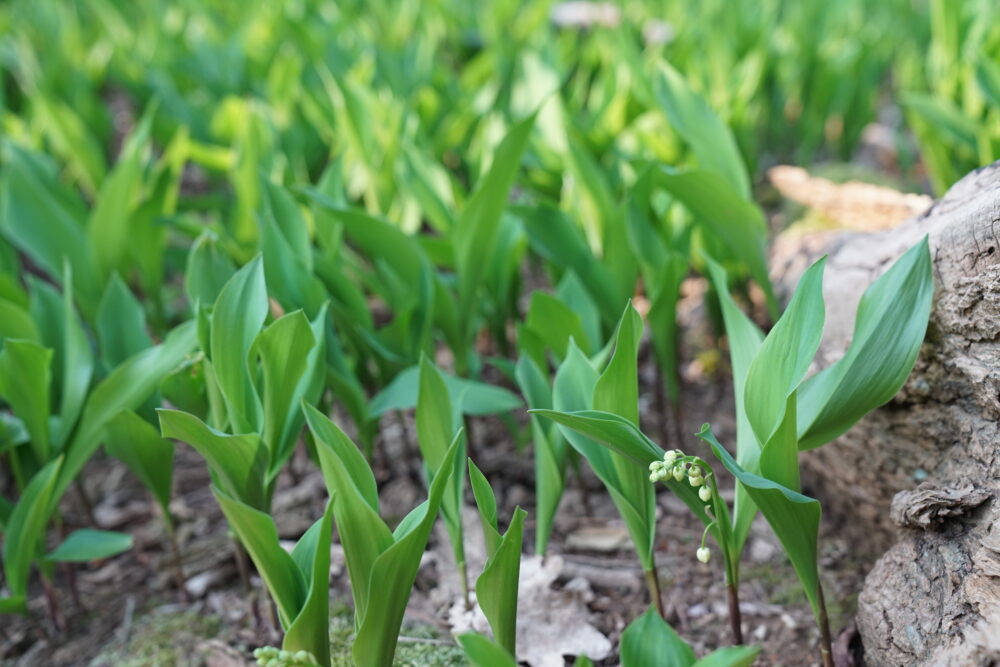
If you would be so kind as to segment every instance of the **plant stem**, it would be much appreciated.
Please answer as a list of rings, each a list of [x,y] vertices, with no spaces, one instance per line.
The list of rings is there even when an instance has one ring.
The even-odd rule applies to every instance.
[[[655,605],[659,614],[662,618],[666,619],[664,606],[663,605],[657,568],[654,561],[649,570],[645,571],[646,580],[651,599]]]
[[[183,602],[186,603],[191,603],[191,598],[186,588],[186,578],[183,571],[183,562],[176,536],[171,520],[167,517],[165,523],[171,550],[171,558],[174,577]]]
[[[834,667],[832,655],[831,635],[823,591],[821,583],[817,583],[817,594],[819,613],[818,621],[821,638],[821,655],[824,667]]]
[[[457,563],[461,578],[462,591],[466,610],[471,612],[472,606],[469,586],[468,569],[464,560],[461,562]]]
[[[57,632],[61,633],[65,633],[67,629],[66,621],[63,615],[54,589],[48,578],[43,574],[40,578],[47,604],[49,613]]]
[[[738,585],[730,580],[727,584],[729,619],[734,638],[734,644],[741,645],[744,643],[741,614],[739,603],[739,596]]]

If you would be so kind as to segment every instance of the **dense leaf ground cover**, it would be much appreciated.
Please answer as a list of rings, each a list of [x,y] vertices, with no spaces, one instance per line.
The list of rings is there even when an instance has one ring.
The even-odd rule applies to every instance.
[[[927,244],[918,244],[865,293],[844,360],[816,375],[807,373],[823,331],[822,261],[809,270],[785,309],[768,279],[763,169],[779,162],[847,161],[875,148],[875,166],[897,181],[937,193],[1000,151],[1000,9],[986,1],[628,3],[463,2],[24,2],[0,6],[0,535],[3,541],[0,610],[13,624],[0,657],[54,660],[84,623],[80,586],[102,599],[95,614],[131,620],[135,605],[221,594],[244,611],[205,625],[220,649],[271,664],[393,664],[416,621],[451,653],[481,665],[506,665],[535,647],[519,642],[517,581],[535,562],[571,550],[566,520],[619,520],[626,538],[614,551],[642,583],[585,611],[614,642],[590,658],[640,664],[751,664],[765,638],[741,620],[740,598],[763,573],[740,565],[757,540],[797,595],[782,604],[812,611],[818,628],[796,637],[803,649],[828,662],[834,633],[845,623],[841,599],[823,601],[820,502],[802,490],[796,454],[826,444],[894,395],[910,372],[926,326],[931,290]],[[694,633],[683,600],[686,577],[701,577],[720,631]],[[157,521],[111,520],[106,512],[126,505],[118,484]],[[453,603],[485,619],[451,638],[447,609]],[[129,630],[114,636],[99,622],[108,651],[128,652]],[[145,592],[124,607],[122,592],[138,584]],[[587,650],[561,651],[586,665]],[[89,577],[106,566],[107,584]]]

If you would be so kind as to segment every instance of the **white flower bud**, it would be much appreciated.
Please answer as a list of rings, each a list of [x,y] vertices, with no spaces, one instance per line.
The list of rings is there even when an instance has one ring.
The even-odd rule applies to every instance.
[[[712,497],[712,493],[711,489],[707,484],[699,489],[699,498],[704,502],[708,502]]]
[[[684,479],[685,475],[685,471],[682,466],[678,466],[673,469],[673,476],[675,480],[679,482]]]
[[[699,561],[703,563],[709,563],[711,553],[708,547],[701,547],[697,549],[696,555]]]
[[[699,477],[700,476],[689,475],[688,480],[689,484],[693,487],[697,487],[701,486],[704,482],[703,478]]]
[[[677,457],[677,452],[673,450],[665,452],[662,463],[667,466],[671,466],[676,461]]]

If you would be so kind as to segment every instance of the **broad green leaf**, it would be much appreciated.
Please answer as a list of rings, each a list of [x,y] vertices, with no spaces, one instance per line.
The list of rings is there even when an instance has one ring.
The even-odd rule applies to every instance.
[[[36,556],[38,547],[51,513],[49,508],[56,496],[58,476],[63,463],[63,457],[59,457],[49,462],[34,475],[22,493],[7,522],[4,534],[3,557],[4,571],[7,586],[14,598],[25,598],[27,594],[29,569]]]
[[[308,369],[309,353],[316,344],[312,328],[303,311],[298,310],[280,317],[259,333],[251,348],[250,358],[255,359],[259,354],[261,365],[261,384],[256,393],[263,398],[262,439],[269,451],[269,461],[268,482],[275,478],[290,454],[299,433],[287,429],[290,422],[301,424],[300,400],[305,387],[301,382]]]
[[[162,437],[155,427],[131,411],[125,409],[108,422],[104,441],[106,452],[123,462],[146,486],[160,505],[167,521],[170,522],[169,504],[171,495],[174,449],[173,444]]]
[[[527,514],[524,510],[518,507],[515,511],[509,528],[488,560],[482,574],[476,582],[476,595],[478,603],[488,620],[495,639],[513,656],[516,652],[516,623],[520,561],[524,521]]]
[[[47,158],[6,141],[3,144],[3,170],[0,176],[0,232],[13,245],[30,257],[55,281],[60,281],[64,273],[64,262],[69,261],[77,278],[81,301],[96,307],[97,296],[100,288],[90,260],[84,225],[86,210],[80,198],[59,182],[55,165]]]
[[[565,440],[557,428],[547,428],[536,415],[531,415],[531,425],[534,447],[536,498],[535,552],[539,555],[544,554],[551,534],[554,518],[564,491],[567,450]],[[529,356],[522,355],[518,360],[515,370],[515,375],[518,385],[530,408],[537,409],[550,409],[552,404],[551,389],[546,378]]]
[[[471,336],[477,291],[484,277],[486,266],[493,253],[502,213],[505,208],[510,190],[519,171],[521,160],[534,124],[536,114],[532,114],[515,125],[496,149],[489,172],[481,178],[475,190],[459,216],[453,231],[457,272],[459,280],[459,312],[467,313],[464,327],[466,337]]]
[[[257,257],[235,274],[226,284],[215,303],[211,316],[210,343],[210,357],[227,409],[231,426],[235,432],[258,431],[262,421],[262,409],[248,365],[250,349],[259,332],[268,312],[268,301],[261,258]]]
[[[464,475],[454,475],[440,468],[449,450],[449,445],[455,438],[458,415],[453,408],[444,379],[427,357],[422,354],[420,363],[419,390],[416,411],[416,420],[419,447],[428,472],[428,480],[432,482],[442,472],[450,478],[441,503],[441,511],[452,545],[457,565],[465,582],[465,571],[464,534],[462,518]],[[459,455],[464,460],[464,452]]]
[[[806,380],[799,391],[799,449],[811,449],[831,441],[845,432],[864,415],[891,399],[903,385],[914,364],[925,335],[933,296],[933,276],[927,237],[912,248],[866,290],[858,306],[853,335],[846,354],[834,364]]]
[[[39,341],[39,333],[35,323],[32,319],[29,311],[20,305],[8,299],[0,298],[0,347],[4,339],[11,338],[30,340]]]
[[[188,253],[184,281],[185,291],[191,304],[201,303],[205,305],[214,304],[225,285],[236,272],[236,268],[231,259],[222,250],[216,237],[209,232],[204,232],[192,244]]]
[[[753,321],[742,312],[730,295],[726,273],[723,268],[707,255],[702,255],[719,299],[726,329],[732,369],[735,407],[737,426],[737,446],[736,459],[740,466],[752,472],[757,470],[761,447],[755,435],[746,413],[745,400],[746,379],[750,366],[764,339],[764,335]],[[743,486],[737,484],[734,502],[734,516],[735,552],[741,553],[757,509]]]
[[[614,324],[628,295],[617,293],[615,282],[609,269],[596,258],[576,224],[562,211],[545,204],[530,207],[516,207],[514,211],[524,224],[532,249],[541,256],[560,267],[573,271],[599,306],[604,322],[610,326]]]
[[[697,158],[701,168],[718,173],[739,196],[745,200],[751,198],[750,181],[745,164],[731,130],[710,107],[704,98],[697,94],[678,71],[662,60],[653,79],[654,96],[667,116],[671,126],[691,147]]]
[[[357,628],[369,605],[369,583],[375,559],[393,544],[393,535],[378,515],[378,500],[374,476],[360,451],[340,429],[314,407],[305,405],[306,419],[315,439],[317,452],[327,487],[334,504],[333,510],[341,542],[343,546],[356,610],[355,619]]]
[[[659,175],[658,182],[689,210],[698,221],[705,225],[711,234],[725,243],[732,256],[745,264],[752,278],[764,290],[772,316],[777,315],[777,307],[769,277],[766,256],[767,231],[763,213],[752,201],[742,198],[718,173],[707,171],[694,171],[678,172],[664,168]]]
[[[468,463],[470,482],[483,529],[486,546],[486,554],[489,559],[496,553],[502,539],[498,526],[498,516],[495,496],[488,480],[470,458]]]
[[[282,648],[292,652],[305,650],[312,654],[322,667],[330,665],[329,611],[330,555],[331,533],[333,514],[333,499],[328,502],[323,516],[303,537],[292,552],[293,560],[301,546],[306,552],[301,555],[308,558],[309,569],[304,569],[300,562],[299,567],[305,576],[306,586],[305,598],[296,618],[286,630]]]
[[[81,529],[73,532],[55,549],[45,557],[48,562],[86,562],[104,559],[124,552],[132,548],[133,540],[131,536],[120,532],[88,529]]]
[[[693,650],[663,619],[655,609],[651,608],[631,622],[622,634],[620,649],[622,667],[658,667],[666,665],[681,667],[689,667],[695,663],[697,659]]]
[[[143,152],[147,148],[154,104],[147,111],[126,140],[116,165],[103,181],[87,223],[87,240],[93,256],[93,263],[103,281],[114,271],[122,269],[129,250],[132,216],[137,192],[142,182]]]
[[[719,443],[706,423],[698,435],[711,446],[715,455],[746,489],[751,498],[762,513],[781,543],[799,578],[815,616],[819,618],[819,576],[817,560],[818,553],[817,542],[821,510],[819,502],[762,477],[745,471]]]
[[[213,483],[212,490],[229,524],[253,561],[276,605],[282,626],[287,629],[297,616],[306,598],[307,590],[306,577],[288,552],[280,546],[278,533],[273,520],[269,515],[234,498]]]
[[[759,646],[732,646],[718,649],[698,660],[692,667],[750,667],[754,664],[761,650]]]
[[[747,418],[759,442],[766,443],[783,420],[788,397],[802,381],[815,355],[822,337],[824,318],[824,305],[822,291],[822,281],[825,258],[812,265],[803,276],[786,310],[765,339],[748,369],[744,394]]]
[[[595,344],[585,332],[580,316],[559,298],[546,292],[536,291],[532,293],[527,315],[522,327],[531,332],[541,340],[556,356],[560,360],[564,358],[569,340],[573,339],[584,350],[593,351]],[[536,359],[537,364],[545,359]]]
[[[563,434],[570,443],[586,460],[608,490],[617,508],[625,521],[645,570],[650,569],[652,556],[652,535],[655,525],[651,520],[654,509],[653,485],[648,481],[648,473],[639,466],[627,460],[615,460],[619,455],[577,431],[560,425]],[[589,361],[572,341],[569,346],[566,359],[560,367],[556,375],[553,392],[553,405],[557,412],[573,412],[590,409],[595,386],[598,381],[598,374]],[[642,489],[638,489],[639,475],[632,476],[632,469],[641,474],[644,484]],[[621,476],[620,470],[625,471],[625,478]]]
[[[440,372],[447,387],[452,405],[460,406],[462,413],[470,415],[483,415],[503,413],[522,408],[523,404],[517,396],[504,388]],[[372,416],[378,416],[393,410],[405,410],[414,408],[417,403],[419,388],[419,366],[413,366],[399,373],[390,384],[372,399],[370,409]]]
[[[440,372],[426,356],[422,356],[420,362],[418,395],[416,406],[416,423],[419,444],[422,456],[432,475],[437,472],[457,429],[448,389]]]
[[[67,449],[65,465],[61,469],[50,511],[54,511],[57,503],[97,448],[107,423],[123,410],[135,410],[155,391],[161,380],[177,367],[194,347],[196,342],[194,323],[188,321],[172,330],[161,344],[133,356],[119,366],[93,389],[84,408],[80,423]]]
[[[504,648],[494,641],[480,634],[469,632],[457,636],[458,641],[473,667],[518,667],[518,663]]]
[[[266,505],[264,487],[267,464],[267,452],[256,433],[229,435],[208,426],[195,416],[175,410],[158,409],[162,437],[175,439],[189,444],[207,461],[218,485],[228,494],[255,509],[264,509]]]
[[[447,486],[457,467],[460,444],[456,437],[441,465],[440,472],[432,482],[427,501],[415,509],[401,524],[393,535],[394,543],[383,551],[375,560],[371,568],[369,583],[367,608],[363,610],[360,625],[351,651],[357,664],[387,667],[391,664],[406,605],[414,583],[421,558]]]
[[[97,311],[95,326],[102,361],[106,370],[113,369],[129,357],[151,346],[152,342],[146,330],[146,320],[142,305],[117,274],[113,273],[108,281]]]
[[[58,449],[64,446],[76,424],[86,399],[94,368],[93,353],[82,323],[77,314],[73,298],[73,280],[70,266],[67,262],[64,277],[63,306],[64,338],[62,342],[63,356],[61,394],[59,410],[59,425],[53,438]]]
[[[43,464],[49,461],[51,452],[49,428],[52,350],[28,340],[7,339],[0,354],[0,394],[23,423],[29,434],[32,450],[38,463]]]
[[[642,335],[642,321],[637,311],[629,303],[622,316],[616,336],[615,350],[611,360],[594,387],[593,409],[614,413],[635,424],[639,422],[638,401],[638,379],[637,361],[638,345]]]

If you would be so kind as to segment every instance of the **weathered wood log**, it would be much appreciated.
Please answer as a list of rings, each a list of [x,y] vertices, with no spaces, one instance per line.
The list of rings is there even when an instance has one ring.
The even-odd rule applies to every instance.
[[[802,456],[807,489],[822,500],[827,516],[851,536],[863,554],[880,555],[868,576],[859,599],[857,622],[868,665],[986,665],[1000,660],[1000,342],[1000,165],[999,161],[966,176],[926,212],[890,230],[873,233],[849,232],[782,238],[776,246],[772,267],[778,288],[790,293],[805,267],[821,254],[829,254],[824,290],[827,312],[826,334],[817,360],[822,368],[841,356],[851,338],[856,306],[865,287],[907,249],[929,234],[935,274],[935,298],[929,329],[914,372],[898,395],[833,443]]]

